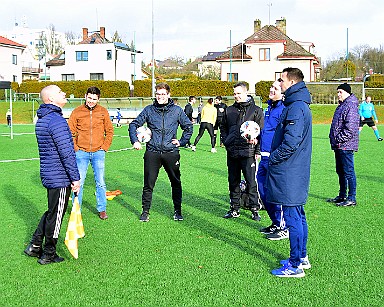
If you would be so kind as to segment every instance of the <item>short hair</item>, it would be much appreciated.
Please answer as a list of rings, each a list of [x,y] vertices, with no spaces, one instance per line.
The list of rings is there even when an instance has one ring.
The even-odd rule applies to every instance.
[[[302,72],[299,68],[288,67],[282,70],[283,74],[286,71],[288,80],[293,80],[297,82],[299,82],[303,81],[304,77],[303,73]]]
[[[91,94],[96,94],[99,98],[101,93],[99,88],[92,86],[94,87],[89,87],[87,90],[86,95]]]
[[[235,84],[233,88],[240,87],[242,87],[246,89],[247,91],[248,89],[248,85],[244,82],[239,82]]]
[[[222,100],[222,96],[216,96],[216,98],[214,99],[221,100]]]
[[[209,98],[207,102],[210,104],[214,103],[213,102],[213,98]]]
[[[161,89],[165,89],[169,95],[170,91],[170,87],[167,83],[163,82],[162,83],[158,83],[155,87],[156,90]]]
[[[197,98],[194,96],[189,96],[189,102],[193,101],[191,100]]]

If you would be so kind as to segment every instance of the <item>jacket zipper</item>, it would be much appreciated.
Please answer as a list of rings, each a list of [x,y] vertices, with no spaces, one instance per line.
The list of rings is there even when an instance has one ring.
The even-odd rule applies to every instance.
[[[92,125],[92,110],[90,110],[90,152],[92,152],[92,130],[93,132]]]

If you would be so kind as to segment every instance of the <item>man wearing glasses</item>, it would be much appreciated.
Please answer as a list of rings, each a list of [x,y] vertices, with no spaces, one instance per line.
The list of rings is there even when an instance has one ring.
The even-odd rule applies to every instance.
[[[150,140],[146,145],[146,151],[144,155],[144,184],[142,198],[142,213],[140,217],[141,222],[149,222],[149,211],[151,206],[153,190],[157,179],[160,168],[163,166],[171,183],[172,193],[172,197],[174,208],[174,221],[183,221],[181,209],[182,195],[182,189],[180,175],[180,160],[179,147],[185,146],[192,136],[193,130],[193,125],[184,112],[182,108],[174,104],[174,102],[170,97],[170,88],[168,84],[164,83],[158,83],[155,88],[156,91],[154,103],[145,107],[141,113],[129,124],[129,133],[131,142],[136,150],[142,149],[142,145],[138,140],[136,133],[137,128],[146,124],[153,134]],[[177,139],[177,132],[179,125],[183,131],[181,138]]]

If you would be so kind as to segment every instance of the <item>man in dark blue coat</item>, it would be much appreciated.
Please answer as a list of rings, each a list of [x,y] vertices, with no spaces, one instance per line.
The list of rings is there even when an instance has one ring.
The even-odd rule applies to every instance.
[[[146,106],[136,119],[131,122],[129,126],[129,133],[131,142],[136,150],[142,149],[141,143],[137,139],[136,130],[145,123],[152,133],[152,137],[146,145],[146,151],[144,155],[144,184],[142,198],[142,213],[140,217],[140,221],[145,222],[149,222],[149,211],[151,206],[153,190],[157,179],[160,168],[163,166],[170,180],[172,189],[172,196],[174,207],[174,221],[183,221],[181,209],[182,195],[182,189],[180,175],[180,159],[179,146],[185,146],[192,136],[193,130],[193,125],[181,107],[177,106],[170,97],[170,88],[168,84],[164,83],[160,83],[155,86],[156,92],[156,98],[153,104]],[[179,125],[183,131],[180,141],[177,138],[177,132]]]
[[[280,79],[282,91],[284,94],[283,101],[285,108],[282,113],[272,141],[267,178],[267,202],[278,205],[282,205],[286,225],[289,229],[290,249],[290,258],[281,261],[282,267],[272,271],[273,275],[280,277],[301,277],[305,276],[303,268],[310,268],[306,249],[308,234],[308,228],[304,208],[308,195],[310,176],[310,169],[312,146],[312,118],[309,106],[311,100],[309,92],[303,80],[304,76],[300,68],[284,68]]]
[[[76,193],[80,191],[80,176],[77,167],[72,135],[66,121],[62,115],[62,108],[66,103],[65,93],[56,85],[50,85],[42,89],[40,96],[43,102],[37,111],[36,136],[39,150],[40,160],[40,174],[43,186],[47,189],[48,203],[48,209],[43,215],[30,243],[25,250],[25,254],[31,257],[39,257],[38,262],[43,265],[53,263],[61,262],[65,259],[56,255],[56,246],[63,218],[67,208],[71,189]],[[45,238],[44,248],[41,246]]]

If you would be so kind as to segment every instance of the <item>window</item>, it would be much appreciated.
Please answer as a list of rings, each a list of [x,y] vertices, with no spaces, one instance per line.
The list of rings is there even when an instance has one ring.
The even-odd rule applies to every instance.
[[[13,75],[13,82],[17,82],[18,80],[17,79],[17,75]]]
[[[237,82],[238,80],[238,73],[231,73],[233,74],[227,73],[227,81]],[[230,75],[232,75],[232,80],[230,79]]]
[[[112,50],[107,50],[107,60],[112,60]]]
[[[103,73],[90,73],[90,80],[104,80],[103,75]]]
[[[136,54],[132,53],[131,54],[131,63],[135,63],[135,58]]]
[[[76,51],[76,61],[88,61],[88,51]]]
[[[12,64],[17,65],[17,55],[12,55]]]
[[[259,51],[259,60],[262,61],[270,61],[270,48],[260,48]]]
[[[73,74],[62,74],[62,81],[74,81],[75,79],[75,75]]]
[[[279,80],[277,79],[281,78],[282,73],[280,72],[275,72],[275,79],[273,80]]]

